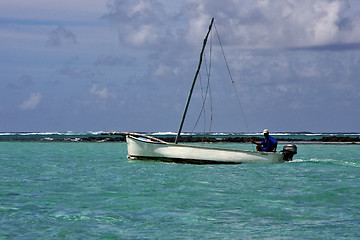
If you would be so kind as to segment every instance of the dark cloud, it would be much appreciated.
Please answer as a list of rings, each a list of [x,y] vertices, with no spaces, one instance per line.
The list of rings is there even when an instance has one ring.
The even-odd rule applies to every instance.
[[[49,33],[49,37],[47,41],[47,44],[54,47],[58,47],[63,45],[65,43],[69,43],[76,44],[77,42],[77,40],[75,34],[69,30],[68,30],[65,28],[60,26],[56,28],[56,29]]]
[[[347,18],[342,18],[344,19],[340,19],[337,24],[340,30],[345,31],[352,31],[353,29],[353,24],[351,19]]]
[[[289,48],[289,50],[297,50],[316,51],[347,51],[356,50],[360,50],[360,42],[356,43],[343,43],[333,44],[318,46],[314,46],[295,48]]]
[[[68,76],[68,77],[76,79],[89,79],[94,77],[95,75],[95,73],[90,70],[86,70],[78,69],[70,67],[64,67],[60,69],[56,72],[62,75]]]
[[[96,62],[95,65],[98,66],[128,66],[134,63],[137,60],[134,58],[119,57],[109,56],[100,56],[102,57],[98,57]]]
[[[33,86],[33,77],[29,75],[22,75],[15,81],[7,84],[7,88],[11,90],[16,90],[26,88]]]

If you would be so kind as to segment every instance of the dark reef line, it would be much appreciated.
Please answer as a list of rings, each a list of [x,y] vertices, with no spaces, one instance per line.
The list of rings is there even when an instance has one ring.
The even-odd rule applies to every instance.
[[[0,138],[0,141],[29,141],[68,142],[125,142],[125,136],[121,135],[104,135],[98,136],[71,137],[58,137],[54,138],[44,137],[34,137],[30,138],[28,137],[24,138],[20,137],[13,138],[9,137],[4,137]],[[260,137],[211,137],[204,137],[184,136],[179,138],[179,142],[187,142],[191,143],[198,142],[207,142],[220,143],[222,142],[227,143],[231,142],[238,143],[247,143],[252,139],[259,142],[264,139]],[[360,137],[353,137],[333,136],[329,136],[316,139],[305,139],[283,138],[276,138],[277,141],[282,142],[300,142],[309,143],[313,142],[332,143],[360,143]],[[157,137],[160,139],[167,142],[171,143],[175,141],[175,137]]]

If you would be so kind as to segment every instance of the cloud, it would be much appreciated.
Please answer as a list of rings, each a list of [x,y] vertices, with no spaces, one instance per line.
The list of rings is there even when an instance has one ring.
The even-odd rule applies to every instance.
[[[42,96],[40,93],[31,93],[29,98],[24,101],[19,107],[22,110],[32,110],[36,108],[39,104],[41,102]]]
[[[118,29],[119,35],[119,39],[122,43],[132,47],[141,47],[158,45],[165,36],[164,33],[169,29],[165,27],[167,21],[171,18],[165,10],[165,5],[161,1],[147,0],[139,0],[135,1],[123,0],[110,0],[108,6],[109,12],[102,17],[108,20]]]
[[[49,46],[57,47],[61,46],[65,43],[69,43],[76,44],[77,42],[75,34],[69,30],[68,30],[63,27],[59,26],[49,34],[49,37],[47,42]]]
[[[84,79],[89,79],[94,77],[95,75],[95,73],[89,70],[83,70],[70,67],[63,67],[57,71],[59,74],[67,76],[71,78]]]
[[[95,64],[97,66],[128,66],[135,62],[137,60],[134,58],[119,57],[109,56],[100,56],[102,57],[98,57],[97,60]]]
[[[156,77],[164,76],[165,77],[177,75],[180,73],[180,69],[177,67],[168,66],[163,64],[158,64],[160,65],[154,70],[153,75]]]
[[[94,95],[99,99],[104,100],[106,100],[110,98],[115,98],[115,94],[110,92],[109,91],[107,87],[102,87],[104,88],[99,87],[98,84],[93,84],[91,88],[90,89],[90,93]]]
[[[24,88],[31,87],[33,84],[33,77],[29,75],[21,75],[18,80],[14,82],[7,84],[7,88],[12,90],[16,90]]]
[[[360,26],[357,15],[346,16],[350,8],[348,1],[332,0],[306,0],[302,1],[282,0],[277,1],[261,0],[254,1],[252,0],[238,1],[232,0],[222,1],[223,7],[213,1],[210,4],[207,2],[192,0],[194,6],[193,11],[198,13],[191,21],[193,26],[204,26],[204,19],[215,16],[218,25],[222,25],[223,36],[226,36],[226,42],[244,48],[279,48],[310,47],[327,45],[332,44],[347,44],[360,42]]]
[[[125,41],[132,45],[137,46],[141,46],[148,43],[153,44],[157,42],[159,38],[156,27],[150,25],[144,24],[136,28],[129,28],[129,32],[124,39],[125,39]]]
[[[161,0],[112,0],[108,6],[109,13],[104,16],[118,28],[120,41],[134,47],[140,47],[159,44],[165,39],[173,38],[185,39],[188,43],[195,44],[202,38],[211,18],[215,16],[216,22],[227,45],[234,45],[243,49],[274,49],[315,47],[344,44],[350,46],[360,42],[360,20],[358,12],[353,10],[348,0],[306,0],[302,1],[284,0],[271,1],[267,0],[226,0],[222,1],[212,0],[207,1],[195,0],[183,1],[177,13],[174,14],[173,6],[166,5]],[[171,27],[165,20],[172,21]],[[186,28],[185,34],[180,34]]]

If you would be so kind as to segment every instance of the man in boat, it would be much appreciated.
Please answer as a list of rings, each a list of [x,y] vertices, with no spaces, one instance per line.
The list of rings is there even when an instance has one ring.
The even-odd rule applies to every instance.
[[[258,150],[256,151],[271,152],[276,152],[277,144],[278,143],[274,138],[269,135],[269,133],[268,129],[265,129],[263,132],[265,138],[264,139],[261,143],[257,143],[253,140],[251,138],[251,142],[257,145],[256,149]]]

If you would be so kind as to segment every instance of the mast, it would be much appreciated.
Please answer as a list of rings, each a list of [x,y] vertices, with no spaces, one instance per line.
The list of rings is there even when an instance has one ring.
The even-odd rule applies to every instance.
[[[214,20],[214,18],[212,18],[208,31],[205,38],[204,37],[203,46],[200,55],[200,57],[197,70],[194,77],[193,81],[188,97],[183,114],[179,129],[175,140],[175,144],[177,144],[179,139],[180,133],[181,133],[184,122],[187,112],[188,108],[192,95],[193,90],[199,73],[202,62],[203,55],[204,51],[207,41],[208,37],[212,27]]]

